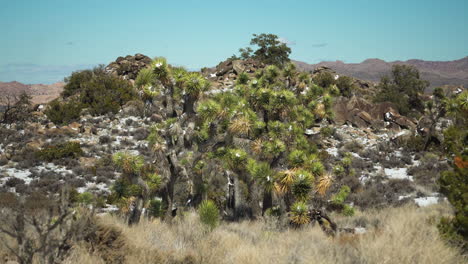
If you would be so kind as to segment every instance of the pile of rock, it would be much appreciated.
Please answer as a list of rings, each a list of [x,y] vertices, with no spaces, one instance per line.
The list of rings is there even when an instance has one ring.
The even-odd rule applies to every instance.
[[[140,70],[149,66],[152,60],[147,56],[138,53],[133,56],[129,55],[125,57],[117,57],[116,61],[112,62],[106,67],[106,71],[111,74],[118,76],[120,76],[124,79],[129,80],[135,80]]]
[[[202,70],[202,73],[209,79],[215,81],[224,81],[227,79],[236,79],[239,74],[243,72],[248,73],[253,73],[259,69],[265,67],[264,64],[256,60],[250,58],[245,60],[227,60],[219,63],[216,67]]]
[[[342,97],[336,100],[334,107],[335,121],[338,125],[349,124],[361,128],[372,128],[377,129],[386,128],[394,130],[407,129],[415,129],[417,121],[401,115],[395,109],[394,105],[390,103],[370,103],[364,99],[355,96],[351,98],[346,98]]]

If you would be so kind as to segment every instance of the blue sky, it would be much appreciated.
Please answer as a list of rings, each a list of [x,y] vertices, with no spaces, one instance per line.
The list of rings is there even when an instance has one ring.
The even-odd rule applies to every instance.
[[[273,33],[288,41],[292,50],[291,58],[311,63],[327,60],[341,60],[347,62],[360,62],[368,58],[380,58],[388,61],[412,59],[437,60],[453,60],[468,56],[468,0],[437,1],[429,0],[373,0],[335,0],[331,1],[299,0],[253,0],[247,1],[175,0],[169,1],[147,0],[13,0],[0,0],[0,81],[10,81],[15,80],[27,83],[52,83],[61,80],[74,70],[86,68],[99,64],[107,64],[117,57],[129,54],[142,53],[152,57],[163,56],[171,63],[193,69],[215,65],[248,44],[253,33]]]

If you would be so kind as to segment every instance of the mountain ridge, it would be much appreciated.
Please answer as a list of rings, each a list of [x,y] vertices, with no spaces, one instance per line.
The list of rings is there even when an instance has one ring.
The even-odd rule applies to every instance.
[[[428,61],[417,59],[412,59],[404,61],[400,61],[400,60],[388,62],[377,58],[370,58],[358,63],[346,63],[340,60],[334,61],[323,61],[316,64],[311,64],[304,62],[293,60],[300,70],[310,71],[322,66],[328,67],[340,74],[348,75],[356,78],[375,82],[379,82],[381,77],[390,73],[392,66],[396,64],[405,64],[417,67],[421,74],[422,78],[430,82],[429,90],[442,85],[463,85],[464,87],[468,87],[468,56],[457,60],[447,61]]]

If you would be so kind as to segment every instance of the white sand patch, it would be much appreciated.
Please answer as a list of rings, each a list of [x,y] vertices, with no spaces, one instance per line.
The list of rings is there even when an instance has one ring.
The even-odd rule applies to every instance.
[[[327,154],[329,154],[335,157],[339,156],[338,155],[338,149],[335,147],[331,147],[333,148],[329,148],[325,150],[329,153]]]
[[[433,204],[437,204],[439,199],[438,197],[434,197],[430,196],[432,197],[425,197],[415,198],[414,200],[417,205],[421,207],[423,207],[428,206]]]
[[[407,172],[407,168],[390,168],[392,169],[385,168],[384,171],[388,178],[393,179],[408,179],[411,181],[413,181],[413,177],[412,176],[408,176]]]
[[[16,178],[19,179],[24,180],[25,184],[29,184],[33,179],[30,177],[28,177],[32,174],[29,170],[29,169],[24,170],[20,170],[15,168],[9,168],[4,170],[4,172],[9,176],[2,179],[3,183],[1,184],[3,184],[8,180],[12,178]]]

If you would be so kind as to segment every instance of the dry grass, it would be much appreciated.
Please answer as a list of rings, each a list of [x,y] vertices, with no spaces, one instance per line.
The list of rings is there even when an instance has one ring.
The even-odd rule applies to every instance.
[[[440,239],[433,220],[449,212],[448,207],[439,205],[428,208],[405,207],[359,213],[355,217],[336,219],[340,226],[354,227],[358,223],[367,226],[368,233],[360,235],[341,234],[334,238],[326,237],[317,225],[297,230],[292,229],[278,230],[268,221],[263,221],[232,223],[225,223],[209,233],[200,223],[195,213],[189,212],[170,225],[159,221],[145,221],[134,227],[127,227],[118,219],[108,216],[101,219],[107,224],[119,226],[126,237],[130,251],[127,257],[127,263],[306,263],[444,263],[463,263],[464,260],[456,249],[449,247]],[[75,259],[77,263],[91,263],[92,256],[80,254],[83,259]]]
[[[467,263],[457,249],[447,246],[439,237],[435,224],[435,219],[450,212],[448,205],[437,205],[427,208],[418,208],[411,206],[396,208],[390,208],[380,211],[359,212],[353,217],[332,216],[340,227],[366,226],[367,233],[359,235],[339,233],[335,238],[326,237],[318,226],[310,226],[300,229],[278,229],[272,220],[232,223],[224,223],[210,233],[200,222],[195,212],[188,212],[178,217],[170,224],[158,220],[152,221],[145,220],[138,225],[129,227],[116,217],[106,216],[101,217],[102,224],[115,226],[122,230],[126,240],[126,263],[240,263],[244,264],[257,263],[421,263]],[[97,255],[91,255],[80,246],[76,246],[66,263],[103,263]]]

